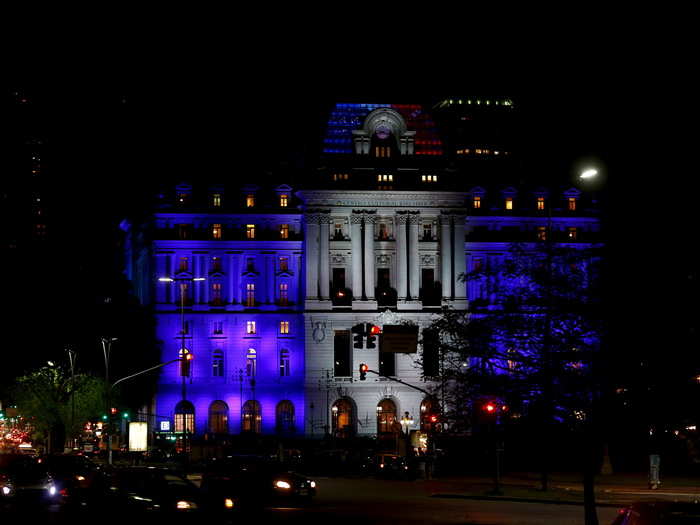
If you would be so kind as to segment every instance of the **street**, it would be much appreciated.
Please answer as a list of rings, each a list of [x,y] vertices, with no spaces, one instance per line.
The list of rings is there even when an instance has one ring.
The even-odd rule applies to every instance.
[[[334,524],[355,523],[400,523],[404,524],[421,523],[457,523],[467,525],[534,525],[549,524],[570,525],[583,524],[583,507],[576,505],[565,505],[439,498],[430,496],[429,483],[421,481],[412,482],[368,479],[322,479],[318,480],[319,494],[311,506],[274,508],[265,511],[265,521],[283,520],[298,523],[327,523],[330,519]],[[598,508],[599,524],[607,525],[613,521],[617,508]]]

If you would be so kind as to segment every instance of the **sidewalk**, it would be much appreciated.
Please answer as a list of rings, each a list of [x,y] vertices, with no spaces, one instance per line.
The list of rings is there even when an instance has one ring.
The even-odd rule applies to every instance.
[[[493,495],[494,484],[492,478],[481,476],[448,477],[421,481],[432,497],[500,500],[579,505],[583,503],[583,486],[580,474],[554,473],[549,476],[549,489],[545,492],[539,490],[540,484],[539,473],[513,473],[502,477],[500,483],[501,495]],[[649,489],[646,474],[623,473],[606,476],[597,476],[595,482],[595,494],[596,504],[603,506],[618,506],[641,500],[652,500],[664,499],[669,500],[700,501],[700,478],[680,477],[662,478],[660,487],[655,490]]]

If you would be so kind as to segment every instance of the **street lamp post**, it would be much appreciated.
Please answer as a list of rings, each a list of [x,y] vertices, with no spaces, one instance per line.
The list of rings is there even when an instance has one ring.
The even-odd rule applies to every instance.
[[[77,353],[72,348],[67,348],[67,349],[71,371],[71,424],[70,428],[71,444],[71,448],[75,448],[74,426],[75,428],[75,399],[74,395],[75,391],[75,365],[77,358]]]
[[[181,344],[179,352],[179,356],[182,360],[181,367],[187,366],[188,375],[191,375],[191,364],[185,363],[191,359],[185,347],[185,337],[186,333],[185,316],[185,303],[186,287],[185,282],[203,281],[207,279],[203,277],[196,278],[188,277],[178,277],[174,278],[168,277],[162,277],[158,279],[161,282],[179,282],[180,294],[181,340]],[[183,413],[183,452],[188,453],[188,427],[186,418]],[[186,376],[183,372],[185,368],[181,368],[181,400],[186,401]]]
[[[400,420],[404,435],[405,439],[405,454],[408,458],[408,452],[410,449],[410,432],[409,427],[414,426],[414,419],[410,415],[408,411],[406,411]]]
[[[106,421],[107,445],[108,449],[108,462],[111,466],[113,461],[111,441],[112,443],[111,419],[110,404],[111,390],[109,376],[109,363],[112,343],[118,339],[116,338],[110,338],[102,337],[101,340],[105,363],[105,384],[106,390],[105,401],[106,405],[105,412],[108,418]]]

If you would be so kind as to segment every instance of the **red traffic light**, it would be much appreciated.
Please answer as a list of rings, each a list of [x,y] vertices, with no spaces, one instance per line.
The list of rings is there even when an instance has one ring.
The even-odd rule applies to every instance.
[[[377,335],[381,334],[381,329],[379,326],[375,325],[371,325],[370,332],[371,335]]]
[[[496,411],[496,407],[495,404],[491,403],[488,403],[483,406],[484,411],[485,411],[488,413],[492,413]]]
[[[360,367],[360,371],[362,372],[366,372],[368,369],[368,365],[366,364],[361,364]]]
[[[117,408],[113,407],[109,409],[111,414],[116,414],[117,412]]]
[[[439,420],[438,419],[437,415],[431,415],[430,417],[430,421],[431,423],[435,423]]]

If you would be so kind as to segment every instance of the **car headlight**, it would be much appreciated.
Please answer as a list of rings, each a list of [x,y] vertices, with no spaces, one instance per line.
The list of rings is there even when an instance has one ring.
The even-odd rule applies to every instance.
[[[54,496],[56,493],[56,489],[54,485],[48,487],[48,491],[50,496]]]
[[[81,481],[85,481],[86,478],[85,477],[81,475],[77,475],[76,478],[76,480]]]
[[[9,495],[11,491],[11,488],[8,486],[4,486],[3,485],[2,490],[3,495]]]
[[[224,506],[229,509],[234,507],[234,500],[230,498],[226,498],[224,501]]]
[[[196,509],[197,505],[193,502],[182,500],[177,502],[176,507],[178,509],[183,510],[187,510]]]
[[[309,482],[309,484],[311,488],[315,488],[316,486],[316,482],[312,480],[312,481]]]
[[[277,480],[275,483],[275,487],[277,488],[284,489],[291,489],[291,484],[286,481],[281,480]]]

